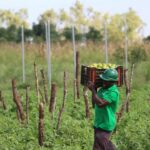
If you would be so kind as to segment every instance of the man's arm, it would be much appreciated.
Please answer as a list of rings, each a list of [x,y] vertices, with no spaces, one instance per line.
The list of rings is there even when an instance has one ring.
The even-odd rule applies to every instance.
[[[87,85],[87,87],[91,90],[92,94],[92,103],[96,103],[99,107],[103,107],[111,103],[109,103],[109,102],[105,100],[98,97],[96,93],[97,93],[94,86],[93,82],[89,81]]]
[[[103,99],[98,97],[96,93],[96,91],[93,87],[92,92],[92,101],[96,103],[99,107],[104,107],[109,104],[111,104],[109,102]]]

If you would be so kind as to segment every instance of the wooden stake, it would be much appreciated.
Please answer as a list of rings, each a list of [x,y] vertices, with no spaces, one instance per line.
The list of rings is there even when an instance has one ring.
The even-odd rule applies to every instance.
[[[49,112],[53,113],[55,109],[56,103],[56,85],[57,84],[53,83],[52,83],[51,87],[52,85],[51,91],[51,95],[49,107]]]
[[[40,103],[39,106],[39,129],[38,127],[39,131],[38,137],[39,145],[42,146],[43,146],[44,140],[44,107],[43,103]]]
[[[80,83],[79,79],[80,75],[80,59],[79,55],[80,57],[79,53],[80,54],[78,50],[76,53],[76,82],[77,94],[77,98],[80,99]]]
[[[117,122],[119,122],[124,113],[125,112],[129,97],[130,94],[129,89],[128,75],[128,70],[126,69],[124,73],[124,81],[126,89],[126,98],[123,104],[122,105],[120,110],[118,114],[117,115]]]
[[[42,68],[41,73],[43,81],[44,90],[45,100],[48,105],[48,90],[47,83],[44,71]]]
[[[39,87],[38,74],[37,66],[36,65],[34,61],[34,68],[35,82],[36,91],[37,95],[38,103],[40,102],[39,97]]]
[[[128,74],[128,70],[125,70],[125,79],[126,93],[126,105],[124,105],[124,109],[125,109],[127,113],[128,111],[128,107],[127,109],[128,102],[130,91],[129,83]]]
[[[29,91],[30,87],[28,85],[26,88],[26,117],[27,125],[29,122]]]
[[[18,108],[16,108],[17,120],[18,118],[19,123],[21,123],[21,121],[22,123],[21,118]]]
[[[90,118],[90,113],[88,101],[88,88],[85,86],[84,85],[83,92],[84,100],[85,104],[85,108],[86,118]]]
[[[130,95],[131,91],[132,82],[133,76],[134,64],[132,64],[131,70],[131,74],[129,83],[128,87],[129,85],[128,89],[128,93],[126,94]],[[128,98],[126,106],[126,112],[129,112],[129,98]]]
[[[2,91],[0,91],[0,102],[2,102],[3,109],[6,110],[7,108],[5,103],[4,98],[2,95]]]
[[[4,99],[4,97],[2,97],[2,99],[3,109],[6,110],[7,109]]]
[[[129,99],[131,91],[132,82],[133,76],[134,64],[133,64],[131,69],[130,84],[127,83],[127,77],[126,79],[127,73],[125,76],[126,80],[125,78],[126,92],[126,98],[124,103],[123,103],[119,112],[117,115],[117,122],[119,122],[125,111],[128,112],[129,112]]]
[[[64,72],[64,93],[62,107],[60,109],[58,117],[58,120],[56,129],[59,130],[61,123],[62,118],[62,114],[64,111],[65,107],[65,103],[67,95],[67,84],[66,79],[67,81],[66,72]]]
[[[12,81],[12,87],[13,95],[13,99],[16,105],[18,110],[19,110],[19,112],[21,119],[22,123],[25,119],[25,116],[21,102],[20,96],[18,94],[16,86],[16,81],[14,78]]]
[[[39,89],[39,93],[41,97],[40,102],[43,102],[45,105],[45,100],[42,92],[40,88]]]
[[[76,79],[74,79],[74,89],[73,87],[74,91],[74,105],[76,102]]]

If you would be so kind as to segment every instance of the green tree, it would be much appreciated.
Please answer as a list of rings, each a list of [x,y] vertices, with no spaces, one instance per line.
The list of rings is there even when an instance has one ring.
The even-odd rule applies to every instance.
[[[101,41],[103,37],[100,31],[95,29],[94,27],[90,27],[89,31],[86,35],[86,36],[88,40],[92,40],[94,42],[99,41],[100,42]]]
[[[133,46],[130,48],[130,58],[129,56],[131,63],[138,63],[142,61],[145,61],[147,58],[148,57],[144,48],[142,47],[144,46],[139,45]]]
[[[69,20],[69,16],[67,12],[63,9],[61,9],[59,13],[59,18],[60,24],[63,24],[63,26],[68,27],[70,24]]]
[[[143,21],[141,19],[137,14],[136,11],[134,11],[131,7],[127,13],[125,13],[125,14],[127,22],[128,29],[127,30],[128,36],[131,40],[139,38],[139,35],[140,37],[138,30],[139,32],[139,29],[145,25]]]
[[[63,32],[62,34],[65,38],[66,40],[70,40],[71,42],[72,38],[72,28],[68,27],[66,27]],[[76,35],[75,33],[75,38],[77,41],[81,40],[82,36],[77,30],[75,27],[75,31]]]
[[[43,23],[37,23],[39,24],[33,23],[32,27],[34,40],[36,41],[40,41],[41,42],[45,40],[45,27]]]
[[[6,37],[7,41],[9,41],[16,42],[18,38],[18,30],[15,25],[12,25],[8,27],[7,30],[7,39]]]
[[[84,8],[82,4],[81,5],[80,1],[77,0],[74,6],[70,7],[70,23],[76,26],[76,28],[79,32],[83,32],[81,30],[81,26],[88,24],[87,23],[87,21],[86,16],[84,12]]]
[[[0,42],[3,42],[7,40],[7,36],[6,38],[7,34],[7,30],[5,28],[1,27],[0,30]]]
[[[146,41],[150,42],[150,35],[148,35],[145,39],[144,37],[144,41]]]
[[[48,21],[50,21],[50,23],[55,24],[56,24],[58,20],[58,16],[56,12],[52,9],[48,10],[47,10],[42,14],[40,15],[39,20],[40,23],[44,23]]]
[[[13,25],[17,27],[17,28],[21,26],[22,25],[26,28],[30,27],[29,26],[28,22],[27,21],[28,16],[27,11],[26,9],[21,9],[17,12],[16,12],[9,10],[2,10],[1,8],[0,13],[0,24],[1,28],[3,26],[8,27]]]
[[[32,27],[33,31],[33,34],[32,34],[34,37],[35,41],[41,42],[42,41],[46,40],[45,37],[45,25],[42,23],[40,22],[37,24],[34,23]],[[50,24],[50,31],[51,41],[54,41],[59,40],[59,35],[57,31],[56,30],[56,26],[54,24]]]
[[[93,11],[91,15],[91,18],[87,19],[89,20],[88,25],[91,27],[96,28],[94,29],[98,30],[102,29],[102,24],[101,17],[102,19],[101,14],[101,13],[97,11]]]
[[[108,27],[108,30],[109,40],[116,43],[121,43],[119,42],[123,41],[124,35],[125,37],[123,30],[122,32],[124,25],[124,23],[123,18],[121,14],[117,14],[113,16],[111,16],[110,20],[111,20],[107,27]]]
[[[127,36],[129,41],[133,41],[139,39],[140,37],[140,35],[138,31],[144,26],[144,24],[143,22],[133,9],[128,9],[130,10],[126,13],[122,14],[116,14],[110,17],[109,16],[109,21],[107,21],[108,34],[109,40],[109,41],[114,42],[116,43],[114,44],[119,44],[120,42],[120,46],[124,41],[125,37],[125,21],[126,19],[127,31]]]

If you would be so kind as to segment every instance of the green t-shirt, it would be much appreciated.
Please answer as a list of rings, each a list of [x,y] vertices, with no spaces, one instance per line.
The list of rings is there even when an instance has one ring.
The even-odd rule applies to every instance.
[[[95,104],[95,114],[94,127],[96,128],[100,128],[108,131],[112,131],[115,127],[116,123],[116,118],[115,113],[116,113],[119,100],[119,93],[118,89],[116,85],[114,85],[108,88],[109,89],[100,88],[97,93],[98,97],[104,99],[104,100],[109,102],[110,104],[107,105],[103,107],[102,108],[98,107],[99,106]]]

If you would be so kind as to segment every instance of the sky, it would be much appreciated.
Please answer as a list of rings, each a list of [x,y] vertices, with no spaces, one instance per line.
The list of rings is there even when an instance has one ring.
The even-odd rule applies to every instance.
[[[109,14],[124,13],[126,12],[131,8],[137,12],[137,14],[142,20],[146,25],[142,31],[141,32],[142,35],[145,36],[150,35],[150,0],[80,0],[80,1],[86,9],[87,8],[91,6],[96,10],[102,13],[104,13],[108,12]],[[17,11],[22,8],[26,8],[28,11],[28,16],[29,14],[28,20],[30,23],[31,25],[33,22],[37,22],[39,16],[45,11],[52,8],[57,12],[59,12],[60,9],[64,8],[66,11],[70,9],[69,8],[75,4],[76,0],[0,0],[0,9],[8,9],[12,10]]]

